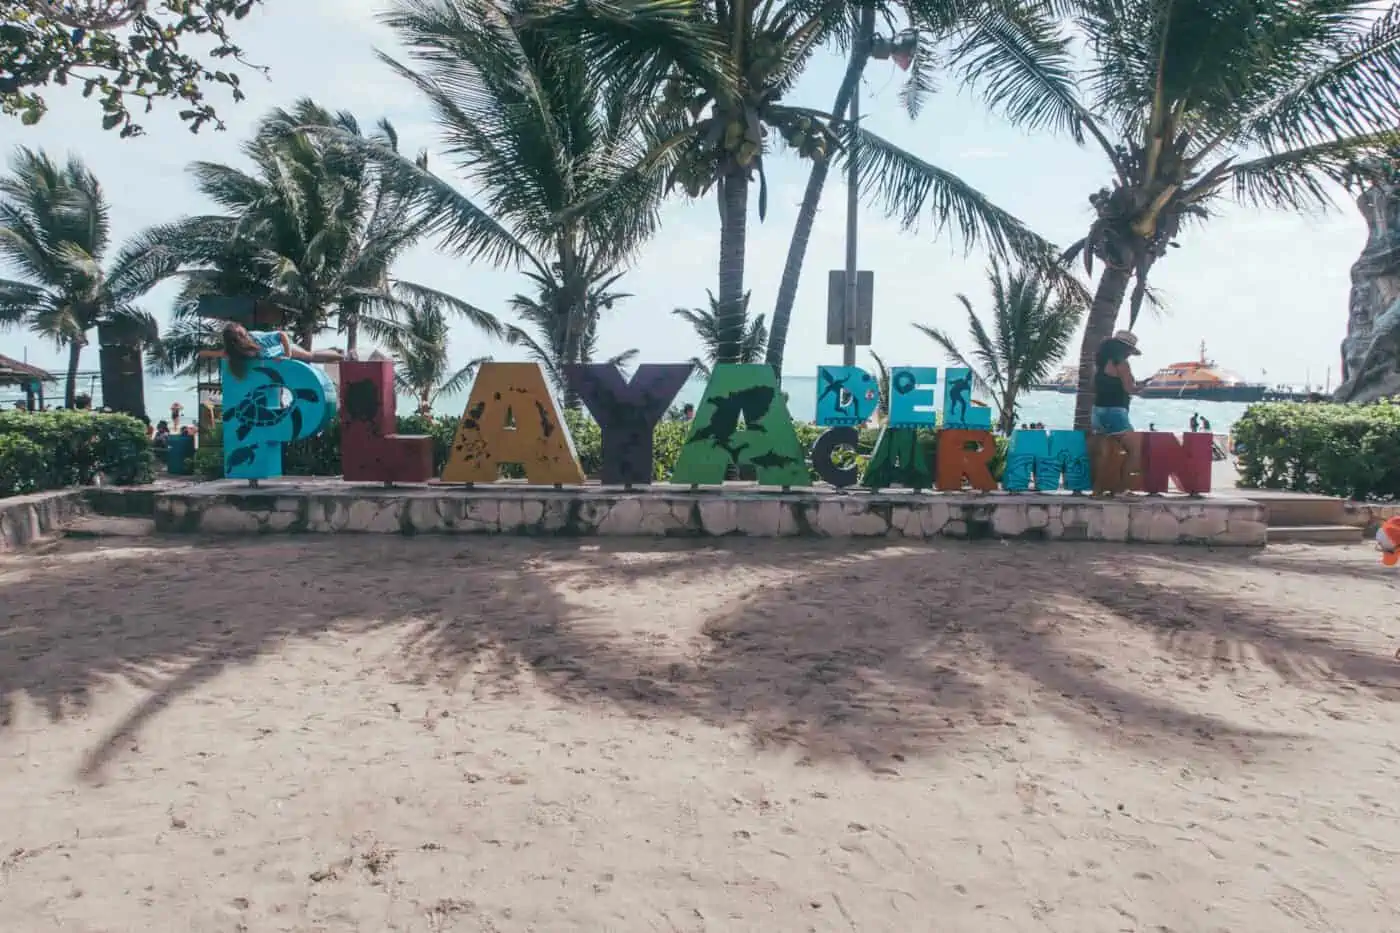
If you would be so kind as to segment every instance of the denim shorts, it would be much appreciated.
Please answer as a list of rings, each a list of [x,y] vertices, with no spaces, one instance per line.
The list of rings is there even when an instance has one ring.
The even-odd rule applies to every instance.
[[[1100,407],[1096,406],[1092,408],[1091,429],[1094,434],[1116,434],[1132,432],[1133,428],[1129,416],[1129,410],[1125,407]]]

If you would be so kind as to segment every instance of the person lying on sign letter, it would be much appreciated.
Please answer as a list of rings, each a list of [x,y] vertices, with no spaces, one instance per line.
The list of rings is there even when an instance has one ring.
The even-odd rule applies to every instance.
[[[1137,388],[1128,360],[1132,356],[1140,355],[1136,336],[1127,330],[1121,330],[1102,342],[1096,354],[1094,385],[1094,398],[1091,427],[1093,433],[1113,435],[1128,433],[1134,430],[1129,417],[1130,396]]]
[[[270,359],[288,358],[302,361],[322,363],[341,361],[342,355],[336,350],[308,351],[291,342],[284,331],[249,331],[238,323],[229,323],[224,328],[222,334],[224,350],[231,372],[240,379],[245,375],[248,361],[256,359]]]

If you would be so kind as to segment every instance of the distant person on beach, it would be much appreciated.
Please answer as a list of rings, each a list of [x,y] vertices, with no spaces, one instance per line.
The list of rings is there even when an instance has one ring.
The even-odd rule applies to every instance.
[[[1211,422],[1206,418],[1201,418],[1201,430],[1207,433],[1211,433],[1212,429]]]
[[[1189,428],[1192,433],[1198,432],[1200,428],[1200,418],[1199,413],[1193,413],[1189,422]]]
[[[170,435],[170,427],[167,421],[162,420],[157,423],[154,436],[152,440],[153,447],[158,450],[163,450],[167,448]]]
[[[92,400],[90,395],[84,393],[76,395],[74,399],[74,408],[77,410],[82,410],[86,411],[91,409]]]
[[[1137,388],[1128,360],[1132,356],[1140,355],[1136,336],[1128,330],[1121,330],[1102,342],[1096,354],[1094,384],[1095,393],[1091,425],[1092,433],[1113,435],[1132,432],[1133,428],[1129,417],[1130,396]]]
[[[231,322],[224,327],[222,334],[224,351],[231,372],[240,379],[246,374],[248,361],[258,359],[272,360],[286,358],[309,362],[339,362],[343,356],[335,350],[308,351],[294,344],[283,331],[250,331],[239,324]]]
[[[687,422],[693,421],[695,416],[695,406],[687,402],[683,407],[681,417],[682,421]]]

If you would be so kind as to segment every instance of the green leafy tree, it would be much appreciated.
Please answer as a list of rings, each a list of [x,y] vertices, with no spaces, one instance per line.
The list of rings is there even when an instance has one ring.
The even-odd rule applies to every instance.
[[[987,272],[992,301],[991,329],[980,319],[966,295],[956,295],[967,313],[972,346],[966,354],[946,331],[916,324],[915,328],[936,342],[952,361],[971,370],[976,380],[985,388],[1000,413],[999,431],[1010,435],[1017,423],[1017,405],[1020,394],[1045,381],[1069,348],[1083,314],[1083,303],[1058,293],[1040,272],[1023,269],[1007,273],[995,265]]]
[[[197,302],[202,295],[247,296],[282,306],[296,340],[309,349],[315,335],[332,326],[346,338],[347,349],[356,350],[361,333],[381,341],[396,330],[402,295],[421,291],[441,302],[453,300],[424,286],[391,278],[392,264],[422,236],[427,221],[411,217],[410,197],[358,149],[307,129],[330,129],[394,152],[398,134],[386,120],[367,138],[349,112],[331,113],[305,99],[289,111],[276,109],[263,119],[245,149],[254,170],[200,161],[190,166],[199,190],[227,213],[191,217],[149,230],[141,240],[146,255],[177,267],[183,282],[172,324],[151,367],[157,372],[179,371],[192,363],[200,349],[212,346],[222,322],[201,318]],[[457,310],[469,319],[481,316],[478,309],[461,302]]]
[[[968,239],[983,242],[1000,251],[1012,244],[1044,253],[1048,249],[1016,220],[959,178],[856,126],[843,125],[840,116],[784,101],[814,53],[827,43],[850,43],[857,25],[846,2],[663,0],[622,5],[604,0],[581,0],[553,8],[545,23],[593,60],[595,75],[624,76],[639,98],[661,92],[664,114],[681,125],[636,167],[643,178],[659,173],[693,198],[715,191],[720,212],[719,303],[726,312],[720,323],[719,361],[733,361],[740,351],[745,326],[738,313],[745,290],[745,260],[751,189],[756,183],[759,220],[768,208],[764,157],[781,144],[804,158],[820,161],[832,157],[847,136],[861,142],[860,169],[868,189],[897,188],[895,205],[911,223],[930,207],[937,222],[955,224]]]
[[[0,325],[25,324],[35,333],[69,350],[64,404],[72,408],[77,392],[77,374],[90,331],[102,324],[126,324],[149,340],[157,335],[153,318],[133,303],[160,278],[128,249],[106,264],[110,244],[109,207],[104,192],[92,172],[74,156],[62,167],[42,152],[22,148],[12,157],[9,174],[0,180],[0,259],[19,277],[12,279],[0,278]]]
[[[476,358],[454,371],[449,362],[449,323],[442,304],[428,296],[417,295],[406,305],[402,328],[388,335],[384,346],[396,360],[395,373],[396,386],[400,391],[411,393],[418,401],[417,414],[431,417],[434,403],[439,396],[456,394],[466,390],[480,365],[491,360],[489,356]],[[489,331],[498,331],[498,327],[485,327]]]
[[[728,316],[712,292],[708,292],[709,308],[675,308],[672,313],[688,322],[695,331],[703,349],[702,356],[693,357],[691,361],[700,375],[708,378],[720,352],[721,326]],[[745,293],[741,298],[742,307],[737,314],[744,319],[743,333],[737,358],[729,361],[739,363],[762,363],[768,338],[766,323],[763,314],[750,318],[748,314],[749,293]]]
[[[478,195],[474,200],[435,173],[380,144],[335,132],[335,137],[375,160],[401,190],[411,192],[413,213],[455,254],[521,268],[532,287],[509,302],[523,326],[511,327],[507,336],[542,363],[559,389],[561,365],[595,358],[600,315],[624,296],[614,290],[629,259],[656,229],[663,187],[659,179],[635,177],[628,172],[666,131],[653,109],[627,85],[597,81],[597,71],[576,46],[555,44],[532,17],[539,5],[528,0],[402,0],[382,17],[422,68],[417,71],[381,53],[381,58],[425,96],[436,117],[444,150],[454,158]]]
[[[149,111],[157,101],[172,100],[184,104],[178,115],[194,133],[208,123],[223,129],[215,109],[206,98],[206,89],[219,84],[227,88],[234,102],[244,99],[237,67],[250,67],[229,34],[230,24],[247,16],[260,0],[83,0],[0,0],[0,110],[30,125],[40,121],[47,107],[38,89],[53,85],[81,84],[84,97],[96,97],[101,104],[103,129],[119,129],[122,138],[142,134],[142,127],[131,118],[133,105]],[[214,46],[199,56],[183,50],[196,40]]]
[[[1224,199],[1296,211],[1328,204],[1327,179],[1343,180],[1350,163],[1367,152],[1383,150],[1400,124],[1400,13],[1392,6],[1376,17],[1377,5],[1363,0],[1064,0],[1071,13],[1061,40],[1033,43],[1021,28],[1007,28],[999,55],[984,52],[972,79],[992,104],[1031,126],[1053,127],[1096,145],[1108,162],[1113,182],[1090,197],[1095,217],[1086,236],[1069,249],[1092,275],[1095,258],[1102,264],[1081,347],[1075,427],[1088,428],[1095,351],[1114,330],[1126,300],[1131,327],[1148,295],[1148,275],[1190,220],[1208,221]]]

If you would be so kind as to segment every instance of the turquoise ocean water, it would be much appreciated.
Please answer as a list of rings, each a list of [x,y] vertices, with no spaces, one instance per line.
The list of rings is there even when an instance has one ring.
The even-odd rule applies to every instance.
[[[1241,403],[1209,402],[1171,399],[1134,399],[1130,413],[1135,427],[1143,431],[1154,425],[1158,430],[1179,432],[1187,429],[1191,414],[1196,413],[1210,420],[1212,430],[1218,434],[1227,434],[1248,405]],[[1030,392],[1020,401],[1018,419],[1020,423],[1041,422],[1051,428],[1068,428],[1072,426],[1074,395],[1049,392]],[[177,402],[184,406],[185,418],[194,417],[196,399],[192,381],[185,385],[177,381],[158,381],[148,379],[146,389],[147,410],[153,420],[167,419],[171,404]],[[815,414],[816,380],[814,376],[786,376],[783,383],[793,417],[799,420],[812,420]],[[462,414],[468,395],[463,394],[440,398],[434,406],[436,414],[456,416]],[[679,394],[675,404],[698,403],[704,388],[703,381],[691,381]],[[417,406],[411,398],[399,398],[399,412],[410,413]]]

